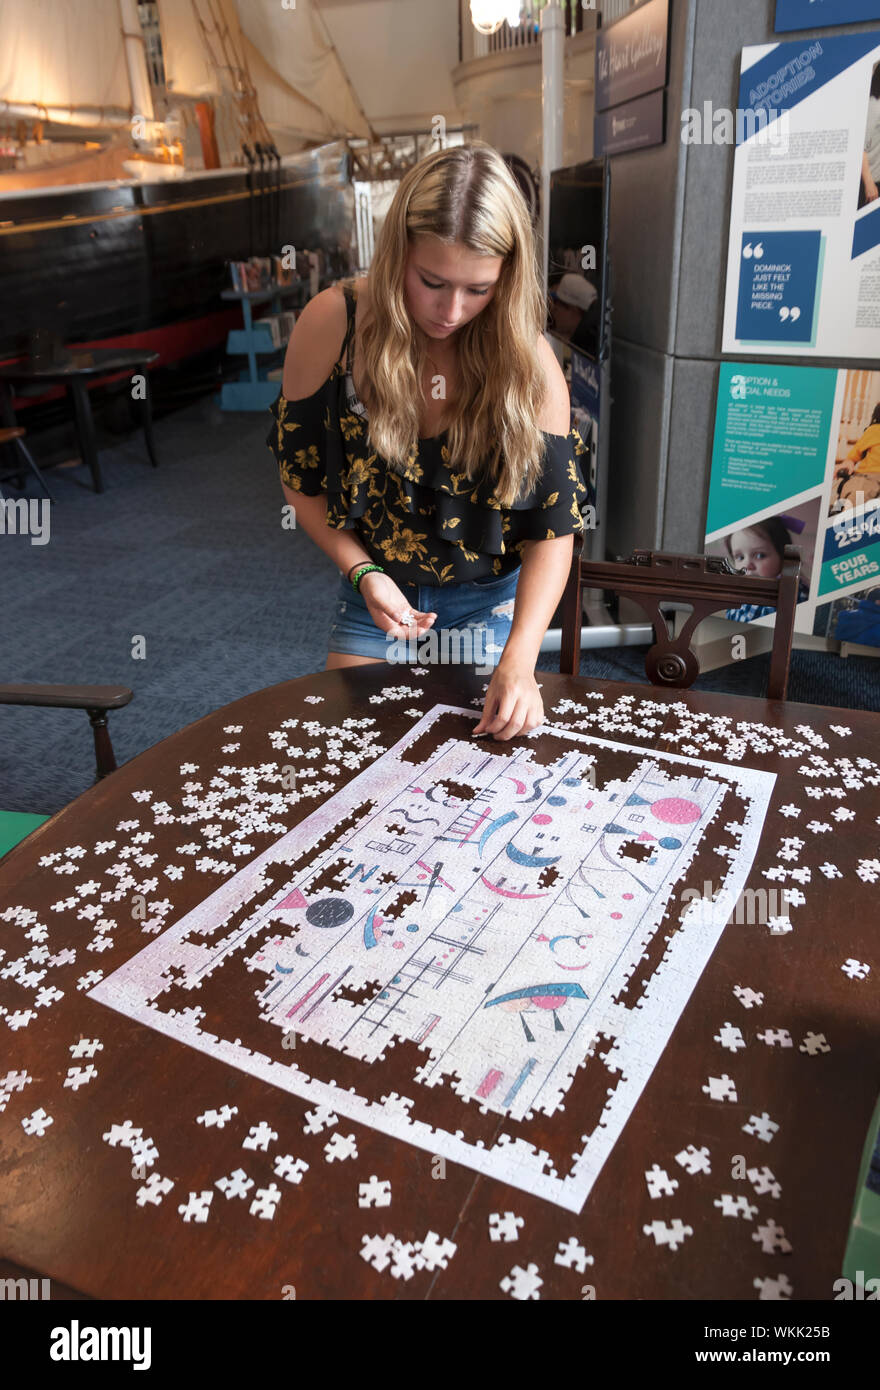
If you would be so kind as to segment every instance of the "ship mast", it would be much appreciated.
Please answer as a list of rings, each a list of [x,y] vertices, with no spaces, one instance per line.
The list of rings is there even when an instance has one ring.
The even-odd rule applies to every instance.
[[[129,85],[131,93],[133,118],[140,117],[151,124],[154,119],[154,110],[144,48],[144,38],[137,11],[137,0],[118,0]]]

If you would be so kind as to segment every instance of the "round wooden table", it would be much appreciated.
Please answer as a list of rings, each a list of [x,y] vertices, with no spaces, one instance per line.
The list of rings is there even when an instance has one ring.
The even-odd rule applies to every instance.
[[[376,665],[317,674],[257,692],[179,731],[89,789],[2,861],[0,1003],[3,1182],[0,1257],[96,1298],[301,1299],[756,1299],[766,1289],[790,1287],[794,1299],[830,1300],[841,1269],[857,1170],[877,1090],[877,875],[865,867],[880,854],[880,722],[873,714],[587,681],[540,672],[547,727],[526,740],[478,741],[486,753],[511,755],[525,747],[542,767],[560,758],[565,728],[647,754],[676,753],[777,774],[748,886],[782,883],[791,931],[762,922],[727,925],[581,1211],[572,1210],[340,1114],[336,1121],[299,1096],[87,997],[101,973],[106,979],[225,884],[359,775],[437,704],[476,713],[486,680],[465,669]],[[298,1037],[291,1053],[280,1030],[260,1020],[254,999],[262,978],[241,971],[222,996],[223,1028],[261,1058],[360,1089],[404,1107],[424,1091],[438,1124],[494,1139],[504,1118],[464,1102],[449,1084],[426,1088],[413,1075],[422,1051],[399,1045],[366,1068],[318,1041]],[[562,1165],[578,1150],[617,1083],[602,1043],[576,1074],[562,1112],[526,1119],[514,1132]],[[162,1011],[199,1008],[199,993],[174,975]],[[473,719],[445,713],[435,736],[467,740]],[[725,826],[718,825],[698,869],[723,862]],[[650,1234],[654,1223],[690,1229],[675,1249]],[[737,1099],[713,1098],[722,1077],[728,1077]],[[773,1120],[769,1139],[749,1125],[752,1116]],[[656,1166],[666,1175],[656,1196],[645,1178]],[[742,1215],[725,1216],[726,1194]]]

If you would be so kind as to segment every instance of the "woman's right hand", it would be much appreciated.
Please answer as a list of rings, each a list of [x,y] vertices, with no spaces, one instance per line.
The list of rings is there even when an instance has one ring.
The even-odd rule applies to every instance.
[[[395,639],[415,640],[432,627],[437,616],[436,612],[421,612],[411,608],[403,592],[389,575],[376,571],[370,571],[360,580],[359,589],[374,622],[379,629]],[[399,621],[405,614],[410,621]]]

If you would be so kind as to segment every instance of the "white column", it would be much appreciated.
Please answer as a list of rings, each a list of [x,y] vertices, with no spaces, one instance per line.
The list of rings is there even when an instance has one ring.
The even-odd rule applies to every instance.
[[[132,103],[133,115],[142,117],[150,123],[155,119],[145,53],[143,35],[139,19],[136,0],[119,0],[119,10]]]
[[[542,141],[541,186],[543,287],[546,293],[547,279],[549,224],[550,175],[552,170],[561,168],[563,160],[564,101],[564,14],[557,0],[550,0],[541,13],[542,73]]]

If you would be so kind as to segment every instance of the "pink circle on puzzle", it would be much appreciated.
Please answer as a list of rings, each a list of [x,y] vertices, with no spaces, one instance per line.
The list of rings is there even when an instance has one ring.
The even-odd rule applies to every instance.
[[[610,915],[612,919],[617,920],[622,919],[622,913],[618,912],[612,912]]]
[[[632,900],[634,896],[632,893],[623,893],[622,896],[624,900]]]
[[[396,941],[392,943],[393,949],[403,949],[405,943],[401,941]]]
[[[552,816],[545,814],[535,814],[532,818],[532,822],[543,825],[552,822]]]
[[[699,819],[701,814],[701,808],[697,803],[678,797],[673,797],[660,800],[652,804],[651,811],[656,818],[665,823],[681,825],[691,823]]]

